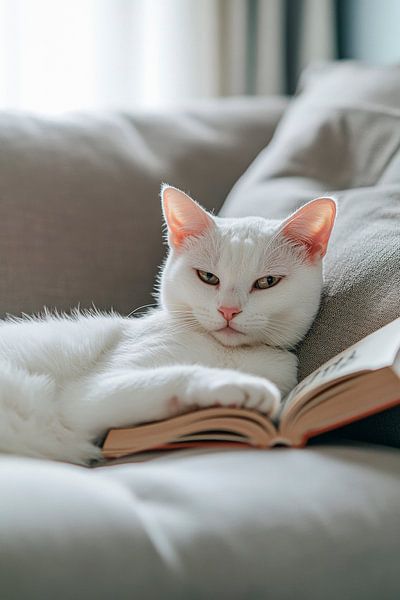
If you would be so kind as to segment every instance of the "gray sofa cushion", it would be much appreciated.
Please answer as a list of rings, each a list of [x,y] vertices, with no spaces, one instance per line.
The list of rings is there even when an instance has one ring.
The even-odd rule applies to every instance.
[[[41,600],[45,598],[98,600],[142,598],[148,600],[158,598],[178,600],[216,598],[220,599],[329,600],[397,600],[400,596],[398,569],[400,530],[400,454],[395,450],[374,448],[315,447],[303,450],[192,452],[169,455],[151,462],[87,470],[73,466],[4,457],[0,459],[0,575],[2,600]]]
[[[338,62],[324,62],[311,64],[301,75],[298,87],[298,92],[303,92],[306,88],[309,101],[313,98],[320,104],[323,96],[328,103],[333,102],[337,105],[341,103],[363,104],[370,103],[396,109],[400,108],[400,88],[399,84],[400,64],[389,65],[384,67],[376,66],[358,61],[347,60]]]
[[[237,99],[205,102],[171,113],[128,116],[123,114],[73,115],[58,119],[49,119],[20,114],[0,114],[0,314],[40,311],[44,305],[67,310],[72,306],[110,308],[126,313],[153,300],[151,296],[155,273],[163,255],[159,196],[160,184],[164,180],[191,192],[210,208],[218,209],[234,182],[270,138],[287,103],[283,98]]]
[[[400,165],[400,68],[372,68],[344,63],[313,72],[303,78],[303,91],[286,112],[269,146],[261,152],[230,193],[221,213],[225,216],[241,216],[253,214],[279,218],[316,196],[332,192],[338,199],[338,216],[325,263],[325,289],[320,312],[312,328],[299,349],[300,377],[304,377],[325,361],[358,340],[400,315],[400,170],[393,165]]]

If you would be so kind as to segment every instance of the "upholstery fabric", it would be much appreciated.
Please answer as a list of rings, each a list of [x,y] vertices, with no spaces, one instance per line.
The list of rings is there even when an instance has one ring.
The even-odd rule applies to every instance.
[[[370,447],[327,447],[302,450],[191,452],[170,455],[145,463],[106,467],[92,470],[40,461],[4,457],[0,459],[0,575],[2,600],[41,600],[45,598],[98,600],[142,598],[148,600],[159,598],[177,600],[216,598],[222,599],[325,600],[398,600],[400,592],[398,565],[400,530],[400,454],[395,450]]]
[[[76,306],[116,310],[126,314],[141,305],[154,301],[151,296],[156,270],[163,256],[159,193],[161,182],[166,181],[191,193],[209,208],[218,210],[232,185],[260,150],[269,141],[287,102],[284,98],[254,99],[238,99],[200,102],[180,111],[162,114],[71,114],[59,119],[35,117],[31,115],[2,113],[0,117],[0,286],[0,315],[38,312],[46,305],[64,311]]]

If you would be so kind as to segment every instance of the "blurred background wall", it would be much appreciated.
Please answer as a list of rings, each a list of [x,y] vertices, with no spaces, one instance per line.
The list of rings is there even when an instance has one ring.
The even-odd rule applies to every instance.
[[[171,106],[193,99],[225,95],[294,93],[300,70],[311,62],[343,58],[358,58],[376,62],[397,61],[400,57],[400,0],[0,0],[0,108],[31,110],[51,114],[73,109],[114,109],[125,110]]]

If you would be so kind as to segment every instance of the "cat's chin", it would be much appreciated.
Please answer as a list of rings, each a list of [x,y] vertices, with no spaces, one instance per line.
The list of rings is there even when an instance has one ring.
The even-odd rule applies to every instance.
[[[221,329],[212,331],[210,332],[213,336],[218,341],[224,345],[232,347],[247,344],[247,336],[243,333],[235,330],[229,327],[226,327]]]

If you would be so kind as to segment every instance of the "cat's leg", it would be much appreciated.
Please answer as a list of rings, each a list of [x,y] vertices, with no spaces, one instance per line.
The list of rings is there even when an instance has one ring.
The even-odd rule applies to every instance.
[[[273,415],[279,406],[280,392],[274,384],[263,378],[230,370],[187,365],[135,370],[124,370],[93,376],[73,390],[74,401],[64,403],[64,409],[70,421],[78,427],[82,427],[96,435],[109,428],[127,426],[150,421],[164,419],[197,407],[201,408],[215,405],[244,407],[258,410],[266,414]],[[68,395],[72,392],[70,388]]]

